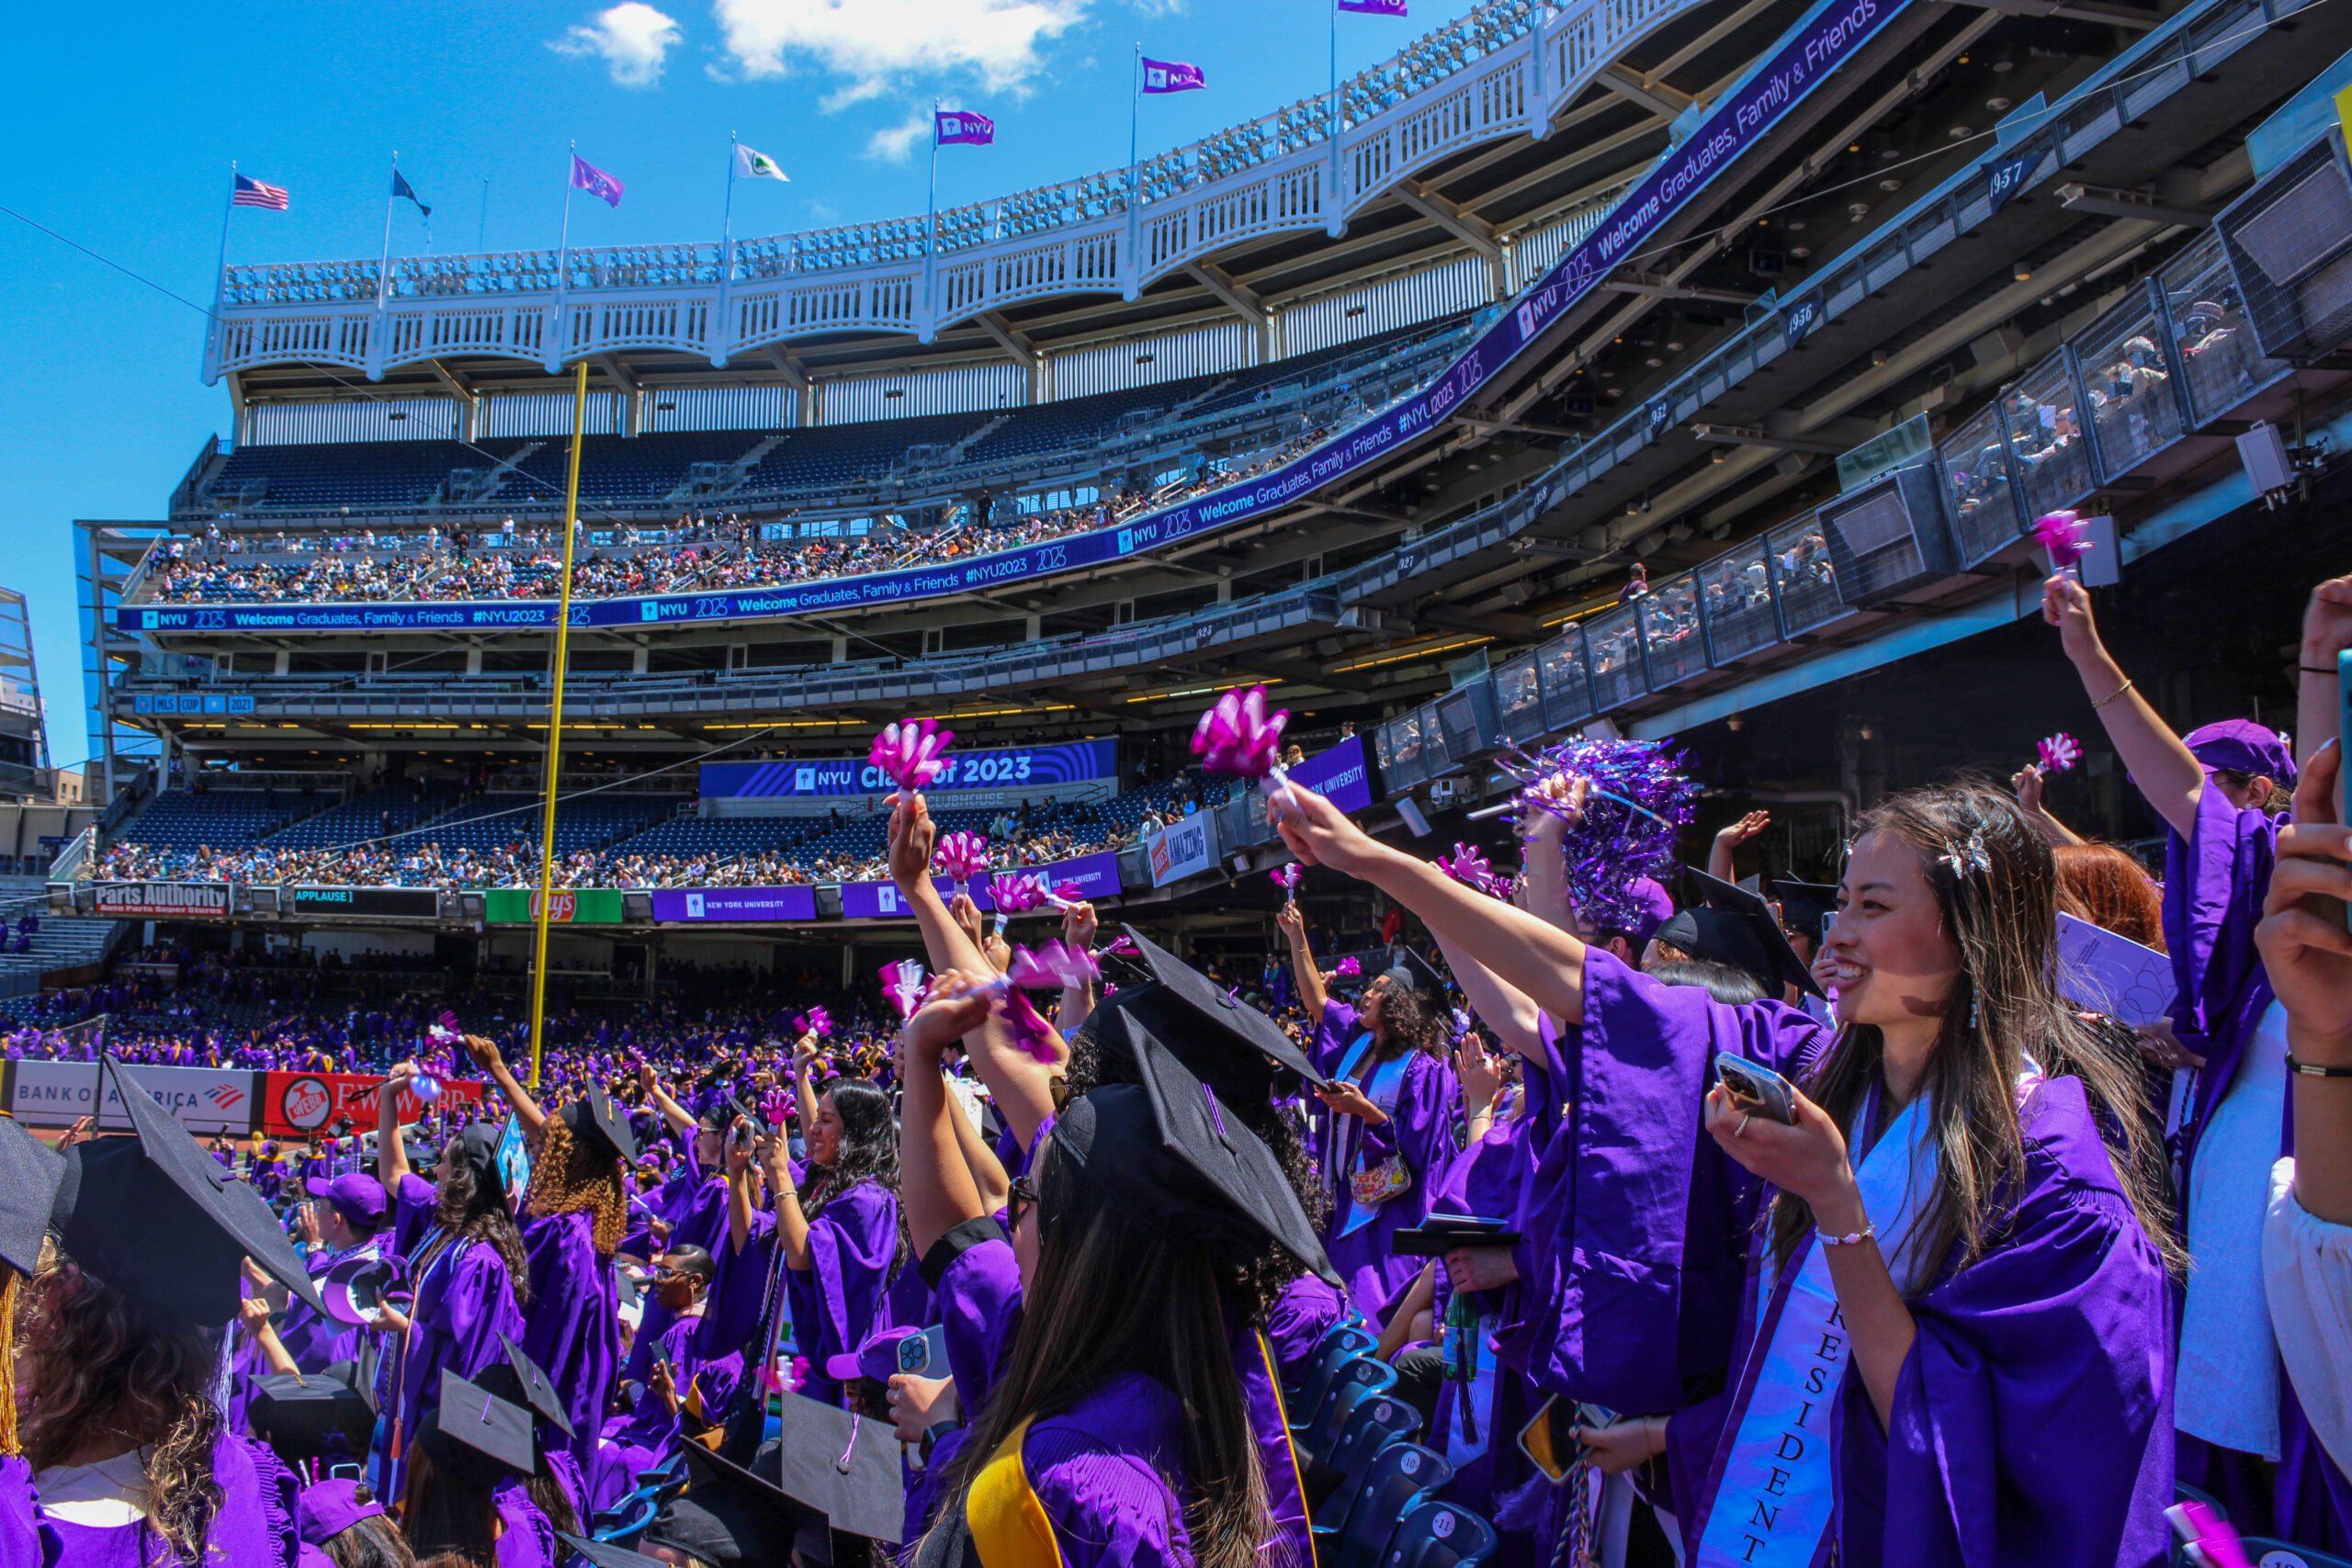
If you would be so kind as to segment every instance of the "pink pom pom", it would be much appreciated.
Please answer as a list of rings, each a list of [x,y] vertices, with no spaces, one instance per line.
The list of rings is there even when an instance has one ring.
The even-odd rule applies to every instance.
[[[886,994],[902,1019],[910,1018],[921,1007],[926,989],[926,973],[923,964],[911,960],[900,960],[881,966],[881,976]]]
[[[1051,1027],[1029,1001],[1024,991],[1009,985],[1002,993],[998,1007],[1015,1044],[1041,1063],[1053,1064],[1059,1056],[1053,1047]]]
[[[1457,842],[1454,846],[1454,855],[1451,860],[1442,857],[1435,863],[1447,875],[1478,891],[1500,897],[1506,896],[1507,882],[1494,874],[1490,863],[1475,848]]]
[[[1267,778],[1277,768],[1282,734],[1289,716],[1286,709],[1268,714],[1265,687],[1257,684],[1245,692],[1228,690],[1202,716],[1192,740],[1192,749],[1207,772],[1229,774],[1254,781]]]
[[[794,1099],[779,1090],[772,1089],[763,1096],[761,1105],[763,1116],[770,1125],[781,1127],[795,1110]]]
[[[2053,571],[2064,571],[2075,568],[2089,548],[2088,528],[2072,510],[2061,510],[2045,514],[2036,520],[2033,528],[2033,536],[2037,544],[2049,557]]]
[[[2082,758],[2083,752],[2079,742],[2068,733],[2063,731],[2039,742],[2040,761],[2044,772],[2063,772],[2071,770]]]
[[[993,878],[989,891],[1000,915],[1032,911],[1046,903],[1047,894],[1044,877],[1025,874]]]
[[[967,883],[978,873],[987,870],[990,863],[988,840],[983,836],[967,831],[959,831],[944,836],[936,846],[933,863],[938,870],[959,885]]]
[[[820,1037],[831,1035],[832,1021],[825,1009],[820,1006],[811,1008],[807,1013],[795,1017],[794,1023],[796,1032],[802,1034],[814,1034]]]
[[[1356,956],[1351,955],[1340,959],[1334,968],[1334,976],[1340,978],[1360,977],[1362,972],[1361,962]]]
[[[1100,970],[1091,954],[1080,947],[1066,944],[1057,940],[1048,940],[1035,949],[1015,948],[1006,976],[1012,987],[1043,989],[1065,989],[1091,984],[1100,978]]]
[[[955,737],[932,719],[908,720],[888,725],[875,740],[869,754],[869,764],[895,782],[902,792],[911,792],[928,786],[945,767],[942,756]]]
[[[1293,862],[1270,872],[1270,878],[1288,895],[1294,895],[1300,882],[1304,868],[1297,863]]]

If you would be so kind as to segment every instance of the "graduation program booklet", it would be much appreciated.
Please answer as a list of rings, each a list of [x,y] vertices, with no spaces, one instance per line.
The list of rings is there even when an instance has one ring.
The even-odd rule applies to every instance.
[[[2071,1001],[2136,1026],[2158,1021],[2167,1018],[2176,995],[2175,978],[2169,955],[2063,912],[2057,917],[2061,989]]]

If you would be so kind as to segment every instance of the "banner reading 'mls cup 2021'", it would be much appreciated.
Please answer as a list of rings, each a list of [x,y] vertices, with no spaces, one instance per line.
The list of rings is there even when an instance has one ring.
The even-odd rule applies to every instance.
[[[1264,514],[1375,459],[1397,442],[1423,433],[1498,373],[1559,316],[1623,263],[1721,169],[1760,140],[1822,78],[1847,60],[1908,0],[1831,0],[1808,15],[1783,47],[1745,80],[1689,138],[1672,149],[1587,239],[1576,246],[1431,384],[1387,411],[1274,470],[1121,525],[967,560],[886,573],[733,592],[583,602],[572,606],[574,626],[621,626],[787,616],[956,593],[1104,562]],[[551,627],[558,610],[553,601],[417,604],[253,604],[119,607],[116,624],[123,632],[462,630]]]

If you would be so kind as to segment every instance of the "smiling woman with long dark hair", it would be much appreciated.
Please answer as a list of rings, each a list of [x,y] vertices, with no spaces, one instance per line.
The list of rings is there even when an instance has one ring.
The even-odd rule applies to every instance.
[[[1979,784],[1896,795],[1860,820],[1815,975],[1838,989],[1838,1034],[1774,1000],[1727,1007],[1698,987],[1664,987],[1569,935],[1372,840],[1319,796],[1300,789],[1280,821],[1294,853],[1365,879],[1416,912],[1451,946],[1475,953],[1565,1027],[1531,1074],[1573,1088],[1559,1105],[1556,1190],[1522,1205],[1520,1322],[1500,1348],[1524,1356],[1526,1335],[1597,1404],[1649,1416],[1607,1440],[1668,1455],[1685,1541],[1700,1557],[1800,1568],[1831,1547],[1848,1565],[2147,1564],[2165,1556],[2172,1484],[2170,1227],[2132,1069],[2092,1038],[2055,988],[2055,871],[2049,849],[2008,796]],[[1786,1076],[1789,1122],[1777,1121],[1769,1082],[1745,1099],[1710,1083],[1732,1058]],[[1762,1243],[1751,1248],[1724,1161],[1761,1182],[1770,1205]],[[1576,820],[1586,785],[1569,779],[1561,807]],[[1752,1269],[1756,1311],[1739,1309],[1741,1278]]]
[[[877,1329],[920,1323],[926,1292],[911,1267],[899,1198],[898,1133],[888,1095],[865,1079],[835,1077],[818,1089],[813,1082],[816,1036],[805,1033],[796,1045],[793,1074],[801,1110],[807,1163],[797,1179],[781,1129],[771,1128],[753,1147],[769,1194],[771,1213],[754,1214],[747,1157],[730,1146],[730,1241],[739,1251],[750,1243],[765,1262],[770,1246],[782,1251],[786,1301],[796,1342],[810,1362],[803,1393],[885,1416],[878,1387],[864,1387],[855,1364],[858,1347]]]

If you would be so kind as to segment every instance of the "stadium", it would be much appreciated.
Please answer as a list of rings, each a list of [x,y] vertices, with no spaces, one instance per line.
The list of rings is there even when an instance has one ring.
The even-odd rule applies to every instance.
[[[1319,95],[1124,167],[922,213],[752,239],[223,265],[197,374],[228,411],[151,520],[74,520],[89,702],[87,801],[17,834],[27,901],[0,957],[0,1011],[78,1050],[112,1038],[157,1066],[244,1081],[241,1106],[178,1104],[186,1127],[238,1140],[362,1129],[375,1111],[293,1083],[388,1071],[447,1007],[505,1043],[625,1060],[631,1021],[711,1019],[691,1045],[799,1032],[801,1008],[883,1020],[876,966],[937,953],[891,863],[893,773],[869,750],[887,725],[929,717],[955,733],[927,801],[937,831],[986,836],[993,865],[941,876],[998,923],[1080,902],[1277,1014],[1323,1004],[1284,964],[1305,950],[1383,974],[1426,909],[1302,852],[1268,786],[1199,765],[1193,729],[1218,699],[1256,688],[1286,715],[1281,771],[1409,855],[1513,858],[1547,747],[1665,741],[1691,785],[1681,852],[1781,886],[1833,884],[1860,822],[1903,792],[2026,768],[2043,740],[2032,800],[2160,873],[2168,834],[2056,656],[2044,581],[2075,574],[2138,697],[2180,734],[2224,718],[2295,727],[2306,595],[2352,558],[2351,12],[2310,0],[1490,0]],[[1292,1430],[1346,1474],[1324,1564],[1378,1561],[1374,1473],[1346,1402]],[[63,1123],[48,1077],[13,1060],[5,1104],[30,1124]],[[1042,876],[1054,908],[993,897],[1017,874]],[[205,1065],[175,1052],[188,1029],[238,1046]],[[1457,1561],[1416,1535],[1414,1568]]]

